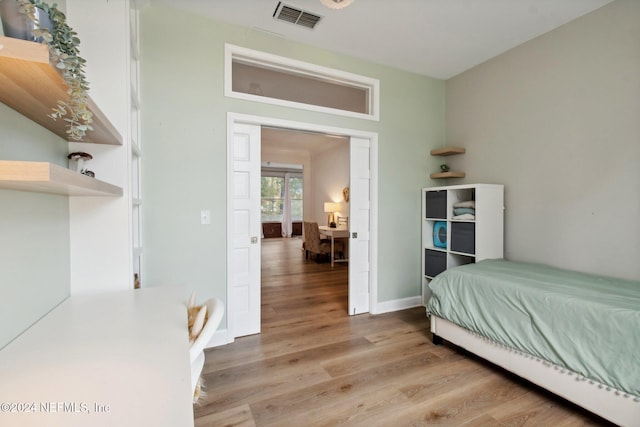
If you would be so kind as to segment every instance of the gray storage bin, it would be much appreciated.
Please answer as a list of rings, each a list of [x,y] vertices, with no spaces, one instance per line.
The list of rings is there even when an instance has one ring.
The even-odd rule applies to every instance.
[[[475,254],[475,223],[452,222],[451,227],[451,250],[457,252],[471,254]]]
[[[425,249],[425,275],[430,277],[434,277],[445,270],[446,270],[446,253],[429,249]]]
[[[442,190],[440,191],[430,191],[426,192],[426,207],[425,211],[426,218],[439,219],[446,219],[447,215],[446,209],[447,207],[447,190]]]

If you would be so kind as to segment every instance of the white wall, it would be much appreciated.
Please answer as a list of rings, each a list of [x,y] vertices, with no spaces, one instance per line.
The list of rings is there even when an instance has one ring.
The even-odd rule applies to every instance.
[[[341,216],[349,216],[348,203],[344,203],[342,189],[349,186],[349,173],[350,169],[349,160],[349,143],[346,141],[336,147],[311,156],[312,170],[311,176],[312,194],[312,210],[308,218],[313,221],[317,221],[319,225],[327,225],[328,214],[324,212],[324,202],[330,202],[341,203],[344,208],[341,212]]]
[[[7,190],[0,190],[0,349],[69,295],[69,210],[67,196]],[[54,134],[6,106],[0,103],[0,160],[45,161],[66,167],[67,143]]]
[[[618,0],[447,81],[447,137],[449,144],[467,147],[466,155],[447,158],[453,169],[466,171],[466,182],[504,183],[505,187],[505,256],[510,259],[538,262],[583,271],[640,280],[640,191],[640,24],[640,1]]]

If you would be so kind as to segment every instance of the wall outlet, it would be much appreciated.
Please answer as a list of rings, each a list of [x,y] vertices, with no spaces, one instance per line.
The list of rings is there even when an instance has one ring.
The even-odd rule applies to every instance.
[[[205,225],[209,225],[211,220],[210,213],[210,211],[208,210],[201,210],[201,224]]]

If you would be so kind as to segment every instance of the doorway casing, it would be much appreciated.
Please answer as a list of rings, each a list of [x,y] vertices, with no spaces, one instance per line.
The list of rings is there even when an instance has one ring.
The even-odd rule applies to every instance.
[[[315,132],[350,137],[350,146],[353,138],[369,141],[369,158],[370,188],[369,187],[370,209],[369,262],[370,266],[369,279],[369,312],[377,314],[377,247],[378,237],[377,233],[378,201],[378,134],[373,132],[329,126],[313,123],[292,121],[288,120],[229,112],[227,116],[227,153],[228,158],[227,177],[227,314],[234,308],[229,305],[235,303],[229,299],[234,281],[233,214],[234,171],[232,155],[234,140],[234,129],[236,125],[241,124],[260,126],[269,126],[295,130]],[[227,315],[227,342],[232,342],[237,335],[232,315]],[[260,158],[252,160],[257,162],[259,167]],[[259,230],[255,230],[255,234],[259,236]],[[352,188],[352,192],[357,190],[356,188]]]

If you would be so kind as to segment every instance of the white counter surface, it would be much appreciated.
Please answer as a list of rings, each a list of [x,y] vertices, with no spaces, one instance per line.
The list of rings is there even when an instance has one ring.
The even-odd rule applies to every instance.
[[[160,287],[129,291],[70,297],[0,351],[0,426],[166,426],[177,427],[193,425],[185,289],[177,287]]]

